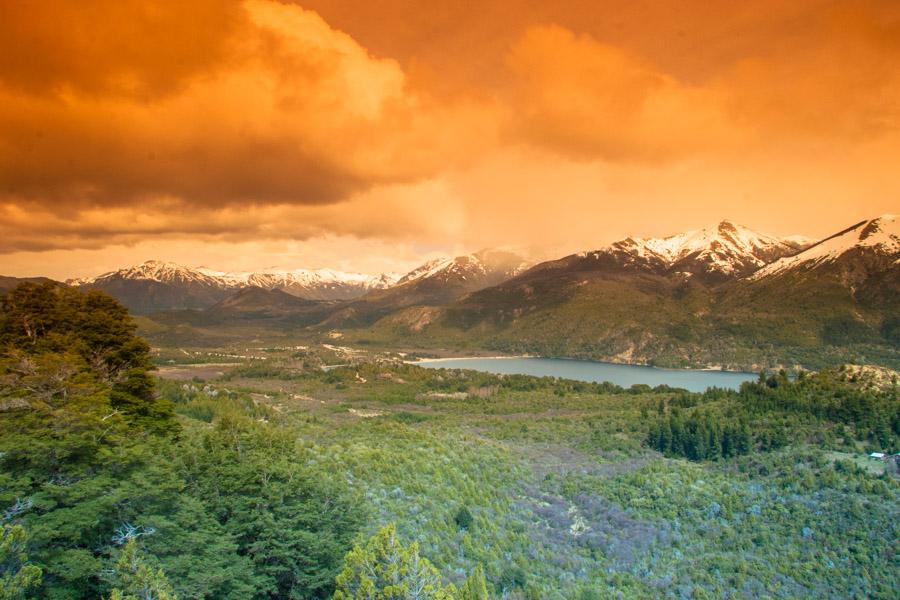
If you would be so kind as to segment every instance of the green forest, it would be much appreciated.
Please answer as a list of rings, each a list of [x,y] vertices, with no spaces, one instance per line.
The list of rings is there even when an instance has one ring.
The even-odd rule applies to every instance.
[[[658,598],[896,598],[900,583],[900,481],[894,461],[868,458],[870,451],[891,455],[900,451],[900,390],[897,380],[874,380],[861,371],[838,366],[815,373],[764,373],[737,391],[714,389],[699,394],[673,388],[586,383],[566,380],[418,368],[387,352],[338,357],[331,345],[313,344],[263,348],[251,357],[230,358],[220,376],[200,367],[194,376],[173,376],[175,365],[188,372],[236,351],[152,348],[136,334],[136,325],[122,305],[100,291],[82,292],[56,284],[23,283],[3,297],[0,329],[0,599],[241,599],[432,600]]]

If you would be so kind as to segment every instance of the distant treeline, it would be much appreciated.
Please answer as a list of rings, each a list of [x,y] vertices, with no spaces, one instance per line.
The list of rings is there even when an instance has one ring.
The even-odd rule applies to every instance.
[[[773,375],[761,374],[758,381],[744,383],[738,392],[711,390],[704,394],[684,394],[673,398],[668,407],[661,405],[659,416],[650,426],[646,442],[648,446],[668,455],[684,457],[693,460],[709,460],[780,448],[803,439],[803,435],[811,431],[819,435],[835,436],[846,442],[858,440],[888,451],[896,451],[900,443],[900,399],[896,383],[878,388],[859,380],[859,376],[838,368],[811,375],[802,372],[793,380],[783,371]]]

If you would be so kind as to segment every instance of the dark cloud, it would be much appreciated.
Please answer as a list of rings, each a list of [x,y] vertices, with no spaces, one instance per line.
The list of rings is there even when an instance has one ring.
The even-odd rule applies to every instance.
[[[333,29],[313,12],[267,0],[241,2],[191,3],[152,2],[53,4],[24,3],[21,13],[0,22],[0,37],[9,48],[27,45],[29,54],[15,53],[0,63],[0,193],[19,201],[75,206],[125,206],[168,197],[198,207],[284,203],[311,204],[334,202],[373,185],[415,180],[464,156],[473,133],[465,120],[479,117],[478,110],[463,104],[439,104],[426,94],[409,89],[404,72],[395,61],[373,57],[350,37]]]
[[[247,17],[240,3],[217,0],[192,0],[188,2],[148,2],[144,0],[81,0],[74,2],[63,0],[11,0],[0,4],[0,81],[9,88],[42,95],[61,95],[74,92],[101,95],[113,94],[138,97],[148,101],[181,88],[190,79],[220,66],[232,57],[233,52],[228,43],[230,37],[246,26]]]

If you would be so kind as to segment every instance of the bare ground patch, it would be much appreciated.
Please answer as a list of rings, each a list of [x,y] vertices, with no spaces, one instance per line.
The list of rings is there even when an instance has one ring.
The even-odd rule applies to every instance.
[[[202,364],[161,366],[157,368],[157,376],[164,379],[179,381],[186,381],[193,380],[195,377],[204,380],[215,379],[222,376],[229,369],[240,365],[243,363],[204,363]]]

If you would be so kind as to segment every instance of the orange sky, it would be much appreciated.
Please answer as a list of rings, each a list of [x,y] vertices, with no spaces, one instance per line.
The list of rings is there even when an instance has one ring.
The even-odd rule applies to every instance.
[[[72,277],[153,258],[229,270],[280,267],[333,267],[361,271],[404,270],[429,257],[498,245],[533,248],[541,256],[597,247],[626,235],[664,235],[727,218],[766,232],[823,236],[865,218],[900,210],[900,3],[895,0],[763,0],[740,2],[619,0],[593,1],[482,0],[457,2],[313,0],[292,4],[271,0],[166,2],[87,0],[13,0],[0,4],[0,274]]]

